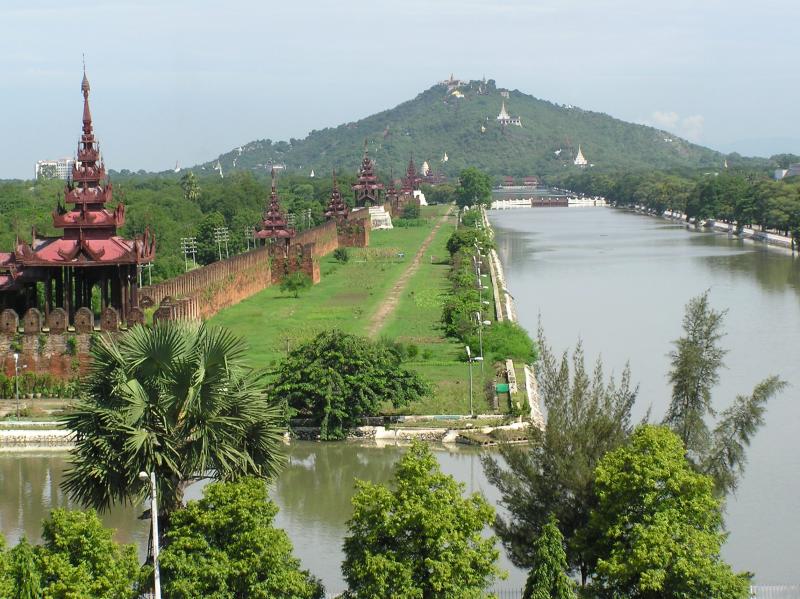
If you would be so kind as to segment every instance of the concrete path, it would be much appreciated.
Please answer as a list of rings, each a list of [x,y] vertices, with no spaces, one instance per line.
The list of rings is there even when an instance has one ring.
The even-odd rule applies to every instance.
[[[379,332],[397,307],[402,293],[410,278],[418,271],[422,258],[441,226],[452,213],[453,207],[451,206],[448,210],[439,220],[425,239],[410,264],[398,279],[381,304],[376,312],[372,317],[368,329],[368,336],[372,338],[376,337]]]

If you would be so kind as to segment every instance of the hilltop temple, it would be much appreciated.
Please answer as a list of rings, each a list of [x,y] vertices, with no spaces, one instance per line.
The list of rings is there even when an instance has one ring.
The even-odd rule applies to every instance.
[[[502,100],[501,110],[499,114],[496,119],[499,124],[503,126],[513,125],[522,127],[521,117],[517,116],[512,118],[507,111],[505,106],[505,102]]]
[[[93,292],[97,288],[101,312],[113,307],[122,322],[139,322],[143,314],[138,310],[137,267],[153,262],[155,254],[155,240],[146,228],[142,236],[131,240],[118,236],[117,229],[125,223],[125,207],[121,202],[111,209],[105,205],[113,200],[113,187],[107,176],[94,133],[89,103],[90,84],[84,71],[81,87],[83,98],[82,134],[78,146],[77,157],[64,190],[64,202],[70,209],[59,203],[53,213],[53,226],[64,231],[60,237],[40,237],[33,230],[31,243],[18,241],[14,252],[0,255],[0,305],[22,312],[30,308],[42,309],[47,320],[55,309],[63,309],[63,318],[59,312],[59,327],[69,323],[81,308],[92,309]]]

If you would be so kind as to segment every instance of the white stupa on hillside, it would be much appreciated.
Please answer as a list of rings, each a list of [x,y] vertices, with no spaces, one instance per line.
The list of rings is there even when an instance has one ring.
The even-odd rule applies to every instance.
[[[574,164],[577,166],[584,167],[588,165],[588,162],[584,156],[582,152],[581,146],[579,145],[578,153],[574,160]]]
[[[519,116],[515,117],[511,117],[507,111],[505,106],[505,102],[503,101],[501,106],[501,110],[497,118],[498,123],[503,126],[512,125],[518,126],[522,127],[521,119]]]
[[[424,161],[421,167],[420,171],[423,176],[428,176],[429,172],[430,174],[430,169],[429,165],[427,161]]]

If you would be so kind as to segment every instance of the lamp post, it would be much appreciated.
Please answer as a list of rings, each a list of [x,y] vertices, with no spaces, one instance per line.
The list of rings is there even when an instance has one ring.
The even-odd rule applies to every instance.
[[[149,473],[142,471],[138,476],[141,481],[145,482],[149,481],[151,498],[151,512],[153,551],[154,583],[154,599],[161,599],[159,556],[159,544],[158,521],[156,480],[154,471]]]
[[[482,319],[482,314],[479,312],[475,312],[476,320],[478,324],[479,338],[479,347],[481,362],[481,375],[483,376],[484,372],[483,359],[484,355],[483,353],[482,334],[482,330],[483,326],[491,325],[491,321]]]
[[[19,357],[19,353],[15,351],[14,355],[15,377],[15,392],[16,414],[16,419],[19,420],[19,381],[18,383],[19,371],[18,363]]]
[[[475,416],[473,408],[473,383],[472,366],[473,362],[483,362],[482,356],[472,356],[471,351],[469,346],[465,346],[466,352],[468,358],[469,366],[469,399],[470,417],[474,418]]]

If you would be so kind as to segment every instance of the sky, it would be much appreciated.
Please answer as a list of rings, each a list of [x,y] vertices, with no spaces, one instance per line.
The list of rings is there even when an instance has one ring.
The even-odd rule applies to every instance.
[[[571,104],[630,121],[654,125],[716,149],[757,156],[800,150],[800,71],[797,67],[799,3],[794,0],[415,0],[292,0],[207,1],[203,0],[3,0],[0,4],[1,129],[5,146],[0,163],[0,178],[32,178],[36,161],[73,155],[80,131],[82,54],[92,88],[91,104],[96,129],[108,168],[158,170],[201,163],[252,140],[303,138],[310,131],[358,119],[406,101],[452,73],[463,79],[493,78],[498,85],[558,103]]]

